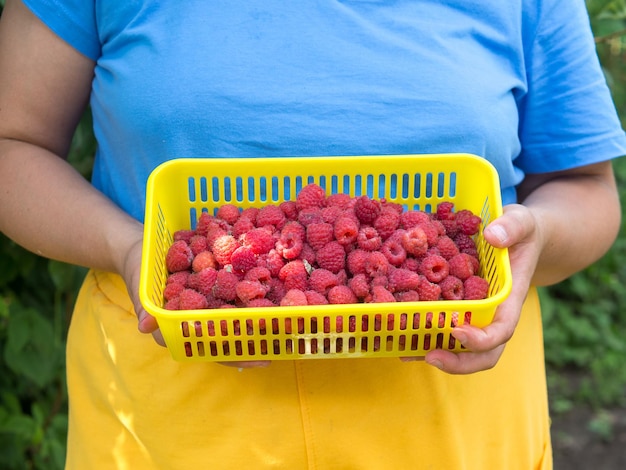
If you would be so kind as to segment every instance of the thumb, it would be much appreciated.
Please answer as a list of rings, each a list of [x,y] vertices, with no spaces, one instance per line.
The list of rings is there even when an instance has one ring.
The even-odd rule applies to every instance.
[[[503,215],[494,220],[485,227],[483,234],[486,241],[490,244],[498,248],[508,248],[524,240],[532,231],[535,225],[533,217],[528,208],[519,204],[512,204],[504,207],[503,211]]]

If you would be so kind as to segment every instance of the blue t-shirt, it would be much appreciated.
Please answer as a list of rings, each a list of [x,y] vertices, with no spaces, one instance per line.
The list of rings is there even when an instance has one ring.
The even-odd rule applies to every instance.
[[[24,0],[27,5],[57,34],[96,63],[91,103],[98,146],[92,182],[131,215],[142,220],[146,179],[154,166],[176,157],[231,157],[396,154],[464,152],[483,156],[494,164],[500,176],[504,204],[516,201],[515,187],[527,173],[557,171],[626,155],[626,140],[598,62],[584,1],[532,0],[325,1],[218,1],[186,0],[181,2],[53,0]]]

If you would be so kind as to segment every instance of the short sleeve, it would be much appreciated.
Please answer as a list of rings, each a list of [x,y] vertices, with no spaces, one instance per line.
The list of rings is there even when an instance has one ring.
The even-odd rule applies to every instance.
[[[23,0],[24,4],[57,35],[81,53],[91,59],[96,61],[100,54],[101,49],[98,35],[95,14],[95,2],[84,0]]]
[[[530,2],[538,7],[534,34],[528,41],[525,53],[527,81],[527,91],[518,101],[520,113],[520,136],[522,151],[514,164],[527,173],[536,173],[562,170],[615,158],[626,154],[626,138],[620,122],[596,52],[588,14],[583,0],[570,0],[565,2],[553,0]]]

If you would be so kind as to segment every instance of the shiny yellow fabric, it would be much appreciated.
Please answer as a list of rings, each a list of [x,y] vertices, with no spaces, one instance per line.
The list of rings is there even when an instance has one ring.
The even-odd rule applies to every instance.
[[[67,470],[130,469],[356,469],[527,470],[552,468],[540,311],[536,292],[531,292],[515,334],[496,368],[468,376],[449,376],[422,362],[403,363],[395,359],[373,359],[276,361],[267,368],[242,370],[212,363],[182,364],[172,360],[167,351],[137,331],[137,322],[121,278],[107,273],[89,272],[77,302],[68,340],[67,366],[70,406]]]

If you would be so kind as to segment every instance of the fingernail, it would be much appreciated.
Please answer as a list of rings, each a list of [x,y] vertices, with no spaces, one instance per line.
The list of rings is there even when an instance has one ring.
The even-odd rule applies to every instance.
[[[489,230],[500,242],[504,243],[508,239],[508,235],[505,229],[500,225],[495,224],[497,225],[493,225],[489,226]]]
[[[463,345],[464,345],[467,339],[467,335],[461,332],[455,332],[455,334],[453,334],[454,338],[458,341]]]
[[[427,363],[441,370],[443,370],[443,365],[440,361],[435,359],[436,360],[428,360]]]

